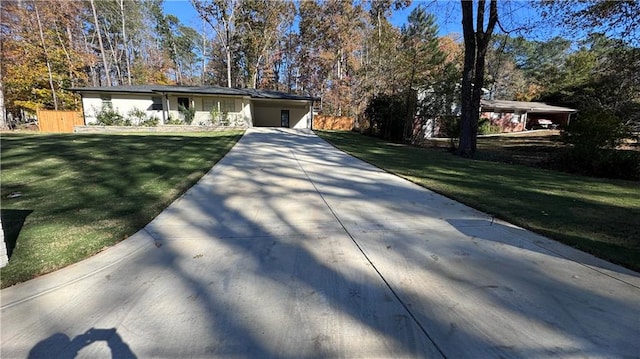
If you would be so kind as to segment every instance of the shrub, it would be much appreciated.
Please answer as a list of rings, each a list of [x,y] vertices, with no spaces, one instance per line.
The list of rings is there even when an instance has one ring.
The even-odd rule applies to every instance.
[[[113,126],[130,126],[132,122],[128,119],[125,120],[123,116],[116,110],[110,107],[106,106],[101,108],[101,109],[96,115],[97,121],[96,125]]]
[[[597,177],[633,180],[640,180],[640,152],[609,149],[604,149],[586,150],[582,147],[575,147],[559,153],[550,160],[550,167],[553,169],[567,172],[576,173]]]
[[[403,140],[405,136],[406,125],[405,121],[408,113],[415,113],[415,101],[416,95],[413,91],[408,97],[406,93],[399,93],[392,95],[388,95],[382,94],[372,97],[369,101],[364,111],[364,116],[369,120],[368,134],[379,137],[386,140],[399,141]],[[411,116],[412,121],[414,116]]]
[[[142,125],[146,120],[147,122],[147,116],[146,112],[142,110],[137,108],[134,108],[127,113],[128,118],[127,118],[132,124],[137,125]]]
[[[640,180],[640,152],[618,150],[614,149],[630,134],[629,126],[612,114],[601,112],[586,112],[573,121],[562,134],[562,141],[574,145],[565,151],[560,153],[551,160],[551,166],[555,169],[570,172],[575,172],[591,176],[635,180]]]
[[[449,138],[449,146],[451,150],[455,149],[457,146],[457,141],[459,137],[460,133],[460,117],[452,115],[447,116],[443,116],[438,119],[438,123],[439,131],[438,136],[440,137]]]
[[[482,135],[489,134],[491,131],[491,123],[490,119],[486,118],[480,118],[478,124],[478,134]]]
[[[581,151],[594,151],[600,148],[614,148],[620,144],[623,140],[629,136],[630,132],[629,126],[623,122],[620,118],[609,113],[601,112],[586,112],[570,123],[567,129],[563,132],[562,137],[564,142],[572,144]]]
[[[138,124],[141,126],[150,127],[154,127],[158,126],[159,122],[159,120],[157,117],[153,116],[154,117],[147,117],[147,118]]]
[[[180,113],[184,116],[184,122],[188,125],[190,125],[193,121],[195,117],[195,108],[191,107],[187,108],[181,105],[178,107]]]
[[[211,123],[216,124],[218,124],[220,120],[220,112],[215,108],[211,110],[209,114]]]
[[[179,118],[173,118],[170,114],[168,118],[168,120],[164,123],[167,125],[182,125],[185,123]]]
[[[228,126],[230,125],[230,121],[228,113],[224,113],[224,111],[221,115],[220,120],[220,125],[223,126]]]

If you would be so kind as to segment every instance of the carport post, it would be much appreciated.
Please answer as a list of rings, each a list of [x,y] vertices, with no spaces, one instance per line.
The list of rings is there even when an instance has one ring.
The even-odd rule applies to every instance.
[[[314,119],[313,112],[313,100],[310,100],[309,102],[310,118],[309,129],[313,130],[313,117]]]

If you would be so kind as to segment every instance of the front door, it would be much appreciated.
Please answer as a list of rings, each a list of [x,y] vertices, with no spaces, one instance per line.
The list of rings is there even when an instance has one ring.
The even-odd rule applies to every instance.
[[[289,110],[281,110],[281,127],[284,127],[288,128],[289,126]]]

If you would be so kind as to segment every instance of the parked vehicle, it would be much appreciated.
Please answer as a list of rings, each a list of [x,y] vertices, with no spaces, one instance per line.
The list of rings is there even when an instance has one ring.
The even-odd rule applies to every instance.
[[[551,120],[545,119],[533,119],[530,123],[530,129],[546,129],[555,128],[555,126]]]

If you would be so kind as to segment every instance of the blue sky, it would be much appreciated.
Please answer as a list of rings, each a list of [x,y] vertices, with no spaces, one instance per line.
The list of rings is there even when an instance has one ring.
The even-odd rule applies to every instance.
[[[441,36],[453,33],[461,34],[461,16],[458,1],[443,0],[438,1],[426,0],[414,0],[409,8],[394,12],[391,19],[392,24],[399,26],[403,25],[411,11],[418,6],[425,6],[428,12],[435,13],[440,31]],[[508,28],[514,22],[527,21],[535,23],[539,20],[537,13],[529,7],[529,1],[516,1],[507,2],[506,8],[501,8],[501,17],[503,24]],[[177,16],[183,24],[193,27],[197,29],[202,26],[202,22],[199,18],[196,11],[188,0],[165,0],[164,5],[165,14],[172,14]],[[554,30],[547,27],[544,28],[537,26],[534,32],[525,36],[532,39],[541,39],[549,37],[549,32]]]
[[[165,14],[172,14],[178,17],[183,24],[197,28],[201,26],[201,22],[196,11],[188,0],[165,0],[164,5]],[[410,7],[394,12],[391,21],[394,25],[399,26],[405,23],[408,16],[416,6],[429,4],[424,1],[413,1]],[[456,25],[450,24],[446,25],[447,29],[451,28],[460,27],[459,20]],[[461,32],[457,30],[450,30],[443,33],[444,28],[440,28],[443,35],[449,32]]]

